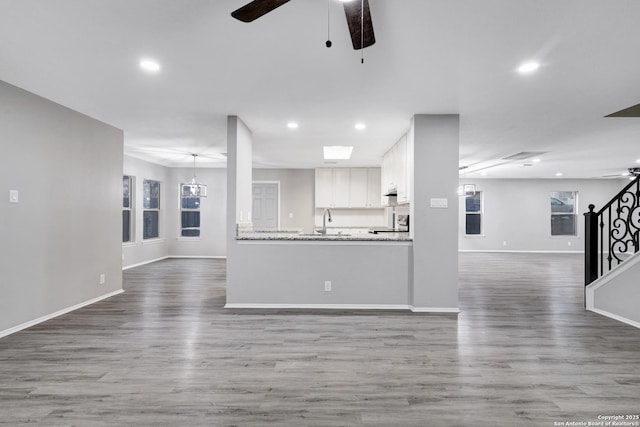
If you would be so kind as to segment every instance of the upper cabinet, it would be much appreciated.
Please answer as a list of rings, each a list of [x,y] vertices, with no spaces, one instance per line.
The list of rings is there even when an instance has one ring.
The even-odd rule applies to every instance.
[[[383,204],[388,204],[388,198],[384,195],[393,192],[397,193],[397,204],[403,204],[410,203],[410,194],[412,155],[406,134],[383,156],[381,186],[381,192]]]
[[[379,195],[380,193],[380,168],[317,168],[315,171],[315,208],[377,208],[381,207]]]

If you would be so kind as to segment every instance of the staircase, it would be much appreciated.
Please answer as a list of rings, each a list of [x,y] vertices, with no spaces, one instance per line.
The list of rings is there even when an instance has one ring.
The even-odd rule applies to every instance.
[[[589,205],[589,212],[585,214],[585,305],[587,309],[640,328],[640,275],[640,176],[638,176],[596,213],[594,205]]]

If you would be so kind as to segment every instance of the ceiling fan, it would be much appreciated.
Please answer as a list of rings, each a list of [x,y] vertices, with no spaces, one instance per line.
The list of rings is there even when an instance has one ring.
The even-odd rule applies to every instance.
[[[611,175],[604,175],[600,177],[602,178],[613,178],[630,177],[628,178],[633,179],[636,177],[640,176],[640,167],[629,167],[626,172],[610,174]]]
[[[341,0],[343,4],[352,42],[353,48],[357,50],[371,46],[375,43],[375,39],[368,0]],[[270,12],[288,2],[290,0],[254,0],[231,13],[231,16],[243,22],[251,22]],[[326,46],[330,47],[332,43],[328,40]]]

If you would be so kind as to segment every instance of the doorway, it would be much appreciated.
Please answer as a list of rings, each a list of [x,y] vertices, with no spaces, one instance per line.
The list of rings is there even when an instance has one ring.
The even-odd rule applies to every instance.
[[[280,182],[254,181],[252,187],[252,220],[254,228],[265,229],[279,229],[280,223],[279,218],[280,202],[279,198],[280,190],[279,192]]]

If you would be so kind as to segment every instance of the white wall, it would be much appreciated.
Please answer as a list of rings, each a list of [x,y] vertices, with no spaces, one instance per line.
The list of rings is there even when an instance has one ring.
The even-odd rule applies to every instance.
[[[169,234],[167,224],[174,220],[169,220],[170,215],[175,217],[175,210],[176,202],[170,197],[172,184],[170,180],[169,168],[127,156],[124,156],[123,174],[134,177],[134,210],[133,215],[135,219],[134,232],[132,236],[136,236],[133,242],[122,245],[123,267],[127,267],[167,257],[169,253],[169,239],[175,238],[175,234]],[[144,178],[161,182],[160,191],[159,238],[143,240],[143,184]],[[118,206],[122,205],[121,196]]]
[[[618,193],[629,181],[622,180],[517,179],[466,179],[465,182],[476,184],[476,189],[483,192],[482,236],[465,236],[465,208],[464,199],[460,198],[459,221],[459,250],[502,250],[525,251],[584,251],[584,218],[583,213],[588,212],[588,204],[596,204],[596,211]],[[572,237],[558,236],[550,237],[550,195],[551,191],[578,191],[578,235]]]
[[[407,151],[414,154],[407,157],[413,161],[409,168],[411,201],[410,210],[410,233],[413,238],[412,283],[411,296],[412,304],[417,310],[428,311],[458,311],[458,252],[457,227],[458,201],[456,191],[458,179],[459,145],[459,115],[416,115],[412,118],[407,140]],[[447,207],[434,207],[431,202],[435,199],[446,200]]]
[[[587,287],[586,298],[586,304],[588,309],[624,322],[632,325],[636,327],[640,327],[640,288],[638,282],[638,278],[640,274],[640,254],[636,254],[609,273]]]
[[[122,245],[124,268],[170,256],[217,257],[226,256],[226,169],[197,168],[196,173],[199,181],[208,186],[208,198],[201,198],[201,237],[180,237],[180,213],[179,184],[192,181],[193,168],[169,168],[127,156],[124,156],[124,174],[134,176],[134,214],[135,220],[134,241]],[[143,209],[143,179],[157,180],[161,182],[161,205],[159,235],[158,239],[143,240]]]
[[[0,81],[0,210],[0,332],[12,329],[68,308],[122,289],[121,256],[121,213],[123,132],[118,129]],[[19,190],[19,204],[8,203],[9,189]],[[99,274],[105,274],[106,284],[99,285]]]
[[[208,186],[208,197],[200,199],[201,224],[199,237],[181,237],[179,185],[183,183],[190,182],[193,176],[193,168],[170,168],[169,173],[169,179],[167,205],[171,211],[167,216],[166,231],[169,238],[169,256],[212,256],[217,257],[226,255],[226,169],[197,169],[196,172],[198,181]]]
[[[302,229],[306,232],[312,232],[314,225],[314,211],[315,173],[314,169],[253,169],[253,181],[276,181],[280,182],[280,229]]]

